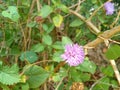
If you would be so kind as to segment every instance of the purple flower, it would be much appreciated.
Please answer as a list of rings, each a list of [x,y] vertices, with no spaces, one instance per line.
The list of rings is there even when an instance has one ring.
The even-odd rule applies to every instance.
[[[114,12],[114,3],[108,2],[107,1],[104,5],[104,7],[106,11],[106,15],[112,15]]]
[[[84,61],[84,58],[85,56],[83,47],[78,45],[79,44],[70,44],[65,46],[65,50],[64,54],[61,55],[62,58],[71,66],[76,66],[80,64]]]

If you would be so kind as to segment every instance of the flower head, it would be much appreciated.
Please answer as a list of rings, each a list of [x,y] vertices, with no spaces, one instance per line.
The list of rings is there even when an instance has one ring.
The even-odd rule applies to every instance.
[[[85,56],[83,47],[78,45],[79,44],[69,44],[65,46],[65,50],[64,54],[61,55],[62,58],[71,66],[76,66],[80,64],[84,61],[84,58]]]
[[[108,2],[107,1],[104,5],[104,7],[106,11],[106,15],[112,15],[114,12],[114,3]]]

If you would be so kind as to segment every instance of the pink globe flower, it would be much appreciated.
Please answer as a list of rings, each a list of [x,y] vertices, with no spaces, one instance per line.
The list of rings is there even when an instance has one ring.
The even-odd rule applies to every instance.
[[[106,11],[106,15],[112,15],[114,12],[114,3],[108,2],[107,1],[104,5],[104,7]]]
[[[71,66],[77,66],[83,62],[84,60],[84,58],[85,56],[83,47],[78,45],[79,44],[69,44],[65,46],[65,50],[64,54],[61,55],[62,59],[63,57],[63,60],[67,61],[65,62],[67,63]]]

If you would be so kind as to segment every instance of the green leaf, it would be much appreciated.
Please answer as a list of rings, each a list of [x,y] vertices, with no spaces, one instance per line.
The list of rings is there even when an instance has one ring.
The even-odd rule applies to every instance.
[[[65,77],[69,74],[67,74],[67,70],[66,69],[61,67],[58,73],[55,73],[52,77],[54,82],[62,81],[61,80],[61,78]]]
[[[0,70],[0,82],[3,84],[8,85],[12,85],[19,82],[20,80],[20,78],[18,72],[19,69],[16,64],[11,67],[7,66],[3,66]]]
[[[47,32],[48,28],[47,24],[43,24],[42,26],[45,31]]]
[[[37,44],[36,44],[31,47],[31,51],[36,52],[42,52],[43,51],[45,47],[40,43],[39,43]]]
[[[70,68],[69,75],[69,76],[73,82],[81,82],[82,81],[80,77],[81,77],[80,74],[81,73],[74,68]]]
[[[105,54],[106,56],[109,60],[116,59],[119,57],[120,57],[120,46],[118,45],[114,45],[110,46],[110,47]]]
[[[99,83],[91,90],[109,90],[110,79],[106,77],[104,79],[103,77],[100,81],[99,79]]]
[[[24,68],[24,70],[27,70],[25,71],[25,74],[28,77],[28,80],[27,81],[30,87],[30,88],[36,88],[39,87],[40,85],[43,84],[49,76],[49,73],[43,69],[42,67],[36,65],[30,67],[30,66],[27,66]],[[28,68],[29,67],[29,68]]]
[[[68,13],[69,13],[69,9],[63,4],[58,4],[57,7],[61,9],[63,12]]]
[[[83,23],[84,22],[79,19],[75,19],[74,21],[70,23],[70,27],[77,27],[83,24]]]
[[[25,6],[30,7],[30,3],[31,4],[29,0],[21,0],[22,6],[23,4],[25,8]]]
[[[52,43],[52,39],[50,35],[43,35],[42,41],[46,44],[49,45],[53,44]]]
[[[62,47],[62,42],[58,41],[57,41],[51,46],[55,49],[64,49],[63,45]]]
[[[97,0],[92,0],[93,5],[94,4],[97,3]]]
[[[107,76],[111,76],[111,78],[114,74],[114,72],[112,66],[108,65],[110,66],[104,67],[101,68],[102,73],[106,75]]]
[[[83,82],[89,81],[91,77],[91,75],[87,73],[80,73],[80,78],[82,81]]]
[[[67,44],[72,44],[73,43],[71,39],[69,37],[65,36],[62,37],[62,42],[63,46]]]
[[[20,17],[19,12],[18,14],[17,7],[15,6],[9,6],[7,10],[3,11],[2,10],[2,14],[5,18],[6,17],[16,22],[17,22]]]
[[[105,18],[103,16],[99,16],[98,14],[98,18],[102,24],[103,23],[105,22]]]
[[[54,28],[55,27],[54,24],[50,24],[48,29],[47,32],[48,33],[50,33]]]
[[[116,79],[111,79],[110,82],[111,83],[113,88],[119,87],[119,85]]]
[[[52,76],[53,81],[56,82],[60,81],[61,79],[60,75],[58,74],[60,73],[56,73],[56,74]]]
[[[31,28],[35,26],[36,24],[36,22],[31,22],[26,25]]]
[[[30,90],[29,87],[28,83],[24,83],[26,84],[22,83],[21,86],[22,90]]]
[[[95,63],[92,62],[87,59],[89,58],[85,58],[84,62],[77,67],[76,68],[81,71],[86,72],[90,72],[88,73],[94,74],[96,70],[96,66]]]
[[[54,53],[52,59],[54,61],[59,62],[63,60],[61,57],[62,52],[58,51]]]
[[[45,32],[47,32],[48,35],[54,28],[54,24],[48,24],[50,25],[44,24],[42,26]]]
[[[10,55],[19,55],[20,54],[20,50],[19,47],[15,46],[13,47],[12,47],[10,51]]]
[[[31,63],[33,63],[38,60],[38,57],[36,53],[32,51],[25,51],[27,52],[23,52],[20,57],[20,60],[23,61],[27,60],[28,61]]]
[[[60,27],[63,21],[63,17],[59,14],[53,17],[53,22],[56,27]]]
[[[39,15],[40,16],[43,18],[45,18],[51,13],[52,13],[53,10],[52,7],[51,7],[48,5],[44,5],[41,9]]]
[[[27,83],[19,83],[16,85],[15,86],[12,90],[30,90],[29,88],[29,84]],[[20,88],[21,88],[22,89],[20,89]]]

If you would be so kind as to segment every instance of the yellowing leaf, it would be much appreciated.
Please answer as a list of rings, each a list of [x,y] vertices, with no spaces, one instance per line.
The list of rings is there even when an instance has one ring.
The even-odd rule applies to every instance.
[[[63,19],[63,17],[59,14],[54,17],[53,18],[53,23],[54,23],[56,27],[60,27],[62,23]]]

